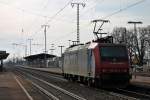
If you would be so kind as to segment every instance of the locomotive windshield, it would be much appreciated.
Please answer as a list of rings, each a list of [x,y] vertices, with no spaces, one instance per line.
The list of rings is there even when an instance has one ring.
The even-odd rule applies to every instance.
[[[101,59],[103,61],[110,60],[115,61],[113,60],[118,61],[127,60],[128,58],[127,52],[125,47],[121,46],[117,47],[119,46],[111,47],[107,47],[109,46],[105,47],[101,47],[100,49]]]

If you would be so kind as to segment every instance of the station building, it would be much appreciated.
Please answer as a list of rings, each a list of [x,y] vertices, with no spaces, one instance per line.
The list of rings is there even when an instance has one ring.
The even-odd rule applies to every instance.
[[[32,55],[24,57],[25,61],[26,59],[25,64],[30,67],[40,68],[53,67],[55,66],[52,66],[52,60],[53,62],[55,58],[56,60],[56,57],[58,56],[49,54],[41,53],[40,54]]]

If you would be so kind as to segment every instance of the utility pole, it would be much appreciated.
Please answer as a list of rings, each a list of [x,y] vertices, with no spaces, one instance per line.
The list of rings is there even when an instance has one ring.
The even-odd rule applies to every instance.
[[[45,55],[47,52],[47,39],[46,36],[47,38],[46,32],[47,34],[47,28],[49,28],[49,25],[43,25],[40,27],[44,28],[45,41]]]
[[[80,9],[79,8],[81,4],[83,8],[84,6],[85,8],[85,3],[71,3],[72,8],[75,6],[73,5],[77,5],[77,40],[79,45],[80,41],[80,34],[79,36],[80,32],[78,31],[80,31],[79,26],[79,13],[80,15],[79,11]]]
[[[16,63],[16,58],[15,60],[16,56],[14,51],[13,56],[13,63]],[[12,46],[15,51],[15,46],[19,45],[16,43],[12,43]]]
[[[62,46],[57,46],[61,48],[61,58],[62,56],[62,48],[65,46],[60,45]]]
[[[63,61],[62,57],[63,59],[62,54],[62,48],[65,46],[60,45],[62,46],[57,46],[61,48],[61,61],[60,59],[61,63],[62,73],[64,73]]]
[[[30,56],[32,52],[32,46],[31,48],[32,44],[32,40],[34,39],[28,39],[30,43]]]
[[[44,28],[44,32],[45,40],[45,55],[44,59],[45,63],[45,67],[47,67],[47,60],[46,56],[47,50],[47,40],[46,36],[47,38],[46,32],[47,34],[47,28],[49,28],[49,25],[45,25],[47,24],[43,25],[40,27]]]

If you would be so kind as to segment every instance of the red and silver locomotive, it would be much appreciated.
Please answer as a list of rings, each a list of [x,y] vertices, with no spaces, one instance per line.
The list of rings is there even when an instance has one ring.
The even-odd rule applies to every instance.
[[[120,44],[108,43],[102,43],[98,41],[93,41],[95,42],[88,43],[84,45],[78,45],[70,47],[65,51],[64,56],[64,65],[63,63],[64,71],[64,77],[70,79],[87,83],[94,84],[98,86],[105,87],[113,86],[118,87],[125,87],[129,82],[130,77],[129,70],[129,65],[128,52],[125,45]]]
[[[113,43],[113,38],[110,36],[108,36],[104,38],[99,38],[96,40],[92,42],[87,43],[82,45],[78,45],[72,46],[66,49],[66,50],[64,53],[64,60],[63,67],[64,71],[63,73],[65,78],[73,80],[91,84],[95,84],[97,86],[109,88],[110,87],[125,87],[128,85],[130,78],[129,68],[130,66],[129,62],[128,53],[126,46],[127,45],[121,44],[117,44]]]

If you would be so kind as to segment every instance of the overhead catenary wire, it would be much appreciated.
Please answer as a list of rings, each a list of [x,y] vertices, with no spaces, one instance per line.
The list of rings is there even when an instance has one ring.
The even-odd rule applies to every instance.
[[[128,9],[141,3],[147,0],[141,0],[137,2],[127,6],[116,11],[111,13],[106,16],[102,17],[103,18],[109,18],[123,11]],[[63,35],[62,37],[65,37],[63,39],[66,37],[64,36],[68,36],[69,33],[70,34],[71,34],[75,32],[74,30],[73,32],[71,32],[67,33],[67,35]],[[84,27],[87,28],[84,26],[87,26],[91,25],[91,23],[88,23],[88,25],[87,24],[83,26],[80,27]],[[54,20],[56,17],[55,17],[51,20],[50,21],[50,22]],[[56,13],[56,16],[60,15]],[[59,11],[61,12],[61,8]],[[36,33],[39,32],[38,30]],[[51,19],[53,17],[52,15]],[[61,39],[60,37],[59,39]],[[72,1],[73,0],[71,0],[71,1]],[[50,18],[50,17],[49,16],[49,18]],[[48,21],[48,23],[49,23],[49,22]],[[40,26],[39,25],[39,27],[40,27]],[[39,29],[42,30],[40,32],[43,30]],[[70,36],[71,35],[69,35],[69,36]]]
[[[84,11],[82,13],[82,10],[80,15],[81,17],[85,15],[86,12],[90,12],[88,11],[92,9],[97,5],[97,2],[100,6],[101,3],[104,3],[102,2],[106,0],[94,0],[96,1],[92,1],[91,4],[89,1],[90,7],[85,7],[88,8]],[[61,20],[63,21],[72,23],[76,21],[72,21],[75,19],[69,19],[71,20],[65,19]],[[85,0],[84,3],[85,3],[89,0]],[[72,14],[72,16],[73,16],[73,15]],[[60,22],[60,19],[59,20]],[[58,21],[58,20],[57,19],[57,21]]]
[[[39,12],[42,16],[42,13],[46,8],[48,6],[49,0],[48,0],[41,5],[42,6],[42,10]],[[36,23],[39,17],[38,15],[33,21],[29,28],[31,28],[27,30],[33,29],[32,28],[34,23]],[[46,19],[48,17],[49,16],[44,16],[42,17]],[[39,24],[38,23],[38,25],[39,25]]]
[[[113,16],[126,10],[140,4],[146,1],[147,0],[142,0],[138,1],[127,6],[123,8],[121,8],[118,10],[107,15],[101,18],[104,19],[109,18]],[[73,31],[68,33],[54,40],[53,42],[57,40],[63,39],[67,36],[71,36],[69,34],[73,33],[72,34],[77,30],[75,30]],[[91,22],[89,22],[89,23],[83,26],[80,27],[84,28],[87,28],[87,26],[91,25]],[[63,37],[63,38],[62,39],[62,37]]]
[[[97,5],[98,2],[99,5],[103,3],[105,0],[95,0],[95,3],[83,12],[81,15],[82,17],[86,12],[90,12],[88,11],[92,9]],[[91,4],[90,3],[90,5],[91,5]]]
[[[103,19],[108,18],[119,13],[128,9],[142,3],[146,1],[147,0],[141,0],[139,1],[134,3],[123,8],[121,8],[118,10],[104,17],[101,18]]]
[[[75,32],[77,31],[75,30],[73,31],[61,36],[51,42],[55,42],[54,41],[66,38],[67,35],[67,37],[73,34]],[[85,12],[81,14],[81,16],[88,11],[96,6],[97,1],[98,2],[102,3],[102,2],[106,0],[102,0],[98,1],[100,0],[95,0],[95,2],[94,6],[92,6],[94,5],[90,6],[90,8],[85,11],[83,11]],[[89,0],[85,0],[85,2],[87,1]],[[88,23],[88,25],[89,25],[89,24]],[[71,34],[71,33],[72,33],[72,34]]]
[[[25,14],[26,13],[37,16],[41,17],[45,17],[45,15],[40,15],[42,14],[31,11],[28,10],[20,7],[11,5],[8,3],[1,1],[0,0],[0,4],[2,4],[10,7],[20,11],[22,12],[22,10]]]
[[[73,0],[69,0],[71,1],[67,2],[67,4],[63,7],[51,17],[50,18],[46,23],[47,24],[52,21],[55,17],[65,9]]]
[[[47,24],[55,19],[57,15],[58,16],[70,3],[74,0],[71,0],[68,2],[59,10],[52,16],[50,17],[46,17],[50,19],[46,22],[44,23]],[[39,29],[32,34],[32,35],[37,34],[37,33],[42,31],[40,27]]]

